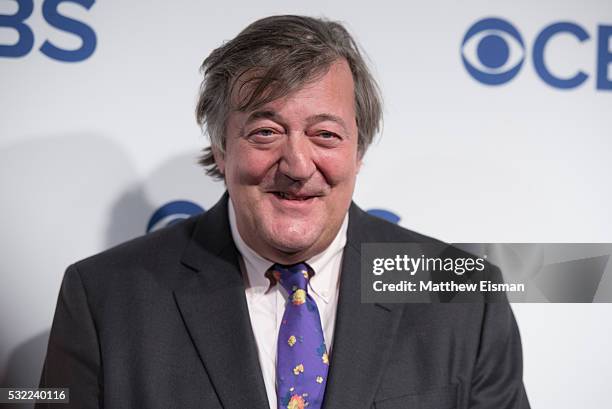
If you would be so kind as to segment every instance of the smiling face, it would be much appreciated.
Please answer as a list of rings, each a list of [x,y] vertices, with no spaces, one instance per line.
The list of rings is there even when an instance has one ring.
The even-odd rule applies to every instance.
[[[224,155],[214,150],[216,164],[222,172],[235,209],[238,229],[243,240],[253,249],[264,257],[278,263],[290,264],[305,260],[323,251],[336,236],[350,204],[361,159],[358,149],[358,134],[355,111],[353,78],[347,63],[342,59],[332,64],[326,74],[295,92],[250,111],[231,111],[226,123],[226,147]]]

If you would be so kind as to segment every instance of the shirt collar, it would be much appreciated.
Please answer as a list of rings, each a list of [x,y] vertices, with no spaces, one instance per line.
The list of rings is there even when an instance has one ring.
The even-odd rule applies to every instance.
[[[348,211],[339,230],[331,244],[322,252],[305,261],[312,267],[315,274],[309,281],[310,288],[327,303],[335,292],[338,284],[339,272],[333,271],[332,261],[343,251],[347,240],[346,235],[348,225]],[[232,201],[230,196],[228,203],[229,220],[232,237],[237,248],[242,256],[246,273],[246,282],[247,290],[253,292],[255,300],[264,295],[270,287],[270,282],[265,275],[266,271],[275,263],[258,254],[244,242],[237,228],[236,216]]]

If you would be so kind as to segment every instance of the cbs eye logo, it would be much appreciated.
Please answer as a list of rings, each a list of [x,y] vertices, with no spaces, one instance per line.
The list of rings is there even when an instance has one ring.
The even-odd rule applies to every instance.
[[[463,39],[462,46],[462,59],[465,67],[472,77],[481,82],[488,85],[498,85],[508,82],[518,74],[524,61],[525,51],[523,39],[517,29],[506,21],[495,18],[487,18],[476,23],[468,30]]]
[[[483,84],[494,86],[504,84],[513,79],[522,68],[527,52],[522,36],[512,24],[505,20],[497,18],[485,18],[472,25],[464,36],[461,47],[461,56],[465,68],[472,77]],[[590,75],[579,67],[592,65],[576,61],[576,66],[567,73],[567,68],[556,67],[545,59],[547,46],[559,36],[570,37],[578,47],[592,38],[589,32],[576,23],[563,21],[552,23],[541,30],[533,42],[531,56],[535,73],[545,84],[558,89],[573,89],[583,84],[590,76],[594,77],[596,90],[612,90],[612,25],[598,25],[595,43],[596,53],[594,57],[596,71]],[[564,48],[561,58],[573,64],[576,59],[572,55],[573,47]]]
[[[150,217],[146,228],[146,232],[149,233],[174,224],[179,222],[192,216],[200,214],[205,212],[205,209],[193,202],[185,200],[178,200],[176,201],[168,202],[157,209]]]

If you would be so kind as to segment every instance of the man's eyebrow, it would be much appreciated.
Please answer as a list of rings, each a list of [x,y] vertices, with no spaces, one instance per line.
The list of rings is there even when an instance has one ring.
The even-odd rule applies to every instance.
[[[276,112],[272,110],[257,110],[250,113],[245,122],[245,126],[251,123],[260,119],[268,119],[277,122],[284,126],[284,122],[281,116]],[[306,120],[308,126],[321,122],[328,121],[334,122],[341,126],[348,135],[348,129],[346,124],[344,120],[339,116],[328,113],[321,113],[315,115],[309,116]]]
[[[276,122],[283,123],[280,117],[275,111],[271,110],[257,110],[250,113],[245,122],[245,126],[249,124],[260,119],[268,119],[272,120]]]
[[[310,125],[321,122],[325,121],[329,121],[334,122],[340,125],[348,135],[348,129],[346,124],[344,120],[340,117],[332,114],[326,113],[322,113],[320,114],[314,115],[307,118],[307,123]]]

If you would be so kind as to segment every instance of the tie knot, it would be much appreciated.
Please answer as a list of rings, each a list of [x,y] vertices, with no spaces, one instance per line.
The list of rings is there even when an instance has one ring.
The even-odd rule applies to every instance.
[[[275,264],[272,268],[272,274],[278,283],[279,282],[291,296],[296,290],[300,289],[307,292],[307,284],[312,271],[310,267],[305,262],[292,265],[287,265]]]

